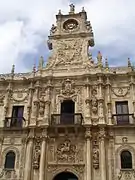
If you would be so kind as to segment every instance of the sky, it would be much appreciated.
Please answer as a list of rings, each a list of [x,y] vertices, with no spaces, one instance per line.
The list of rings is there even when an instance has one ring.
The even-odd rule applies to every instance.
[[[37,64],[40,56],[44,57],[45,63],[47,60],[50,52],[48,49],[46,41],[47,41],[50,29],[52,24],[55,24],[55,16],[60,8],[63,14],[67,14],[69,11],[69,4],[74,3],[76,7],[76,12],[80,12],[83,6],[84,7],[93,29],[95,41],[95,46],[91,50],[93,57],[93,59],[96,58],[97,52],[101,51],[103,57],[108,59],[110,66],[120,66],[127,65],[127,61],[128,57],[130,58],[132,63],[135,64],[135,9],[134,11],[135,4],[135,0],[78,0],[48,0],[50,1],[42,0],[4,0],[0,0],[0,73],[9,73],[11,70],[13,64],[15,64],[15,72],[28,72],[32,70],[33,64]]]

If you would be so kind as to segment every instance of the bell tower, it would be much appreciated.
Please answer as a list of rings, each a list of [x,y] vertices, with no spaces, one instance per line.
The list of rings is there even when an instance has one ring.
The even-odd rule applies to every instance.
[[[58,13],[56,16],[56,26],[53,24],[51,28],[49,37],[48,42],[48,46],[50,50],[52,50],[51,56],[49,58],[46,68],[53,69],[65,69],[80,68],[84,68],[93,65],[88,52],[89,48],[90,47],[94,46],[94,38],[90,21],[87,21],[87,14],[84,9],[82,7],[82,11],[78,13],[75,13],[75,8],[74,4],[71,4],[69,13],[65,15],[63,15],[60,9]]]

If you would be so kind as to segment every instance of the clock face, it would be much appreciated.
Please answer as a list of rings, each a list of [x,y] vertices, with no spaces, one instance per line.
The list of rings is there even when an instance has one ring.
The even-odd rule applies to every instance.
[[[63,28],[66,30],[73,30],[77,28],[78,26],[78,22],[77,21],[73,19],[71,19],[67,20],[65,23],[64,21]]]

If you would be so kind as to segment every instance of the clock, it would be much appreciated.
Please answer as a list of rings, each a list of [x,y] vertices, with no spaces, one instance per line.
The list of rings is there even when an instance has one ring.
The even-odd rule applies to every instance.
[[[66,30],[71,30],[69,31],[75,30],[78,26],[78,22],[74,19],[70,19],[66,21],[65,21],[63,25],[63,28]]]

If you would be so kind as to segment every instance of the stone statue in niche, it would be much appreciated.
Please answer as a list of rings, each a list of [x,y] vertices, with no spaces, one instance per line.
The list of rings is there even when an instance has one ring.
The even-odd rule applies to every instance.
[[[98,108],[98,101],[96,95],[97,97],[97,91],[98,90],[94,89],[92,91],[92,100],[91,98],[92,111],[94,114],[97,114]]]
[[[45,103],[43,95],[40,99],[39,104],[39,116],[42,117],[44,116]]]
[[[95,146],[93,149],[93,167],[96,169],[100,168],[99,167],[99,149]]]
[[[69,96],[75,93],[74,87],[74,83],[70,80],[69,79],[65,80],[62,84],[62,94],[68,96]]]
[[[75,145],[71,144],[70,140],[65,140],[64,142],[58,145],[57,150],[57,161],[64,162],[75,162],[76,147]]]
[[[98,169],[99,167],[99,146],[98,135],[95,131],[95,133],[93,133],[93,138],[92,142],[93,150],[92,149],[93,153],[93,165],[94,169]]]
[[[32,114],[35,118],[37,115],[38,103],[38,101],[36,99],[33,103],[32,108]]]
[[[37,137],[35,143],[34,153],[33,162],[33,167],[34,169],[38,169],[39,168],[40,158],[40,152],[41,146],[41,142],[39,137]]]

